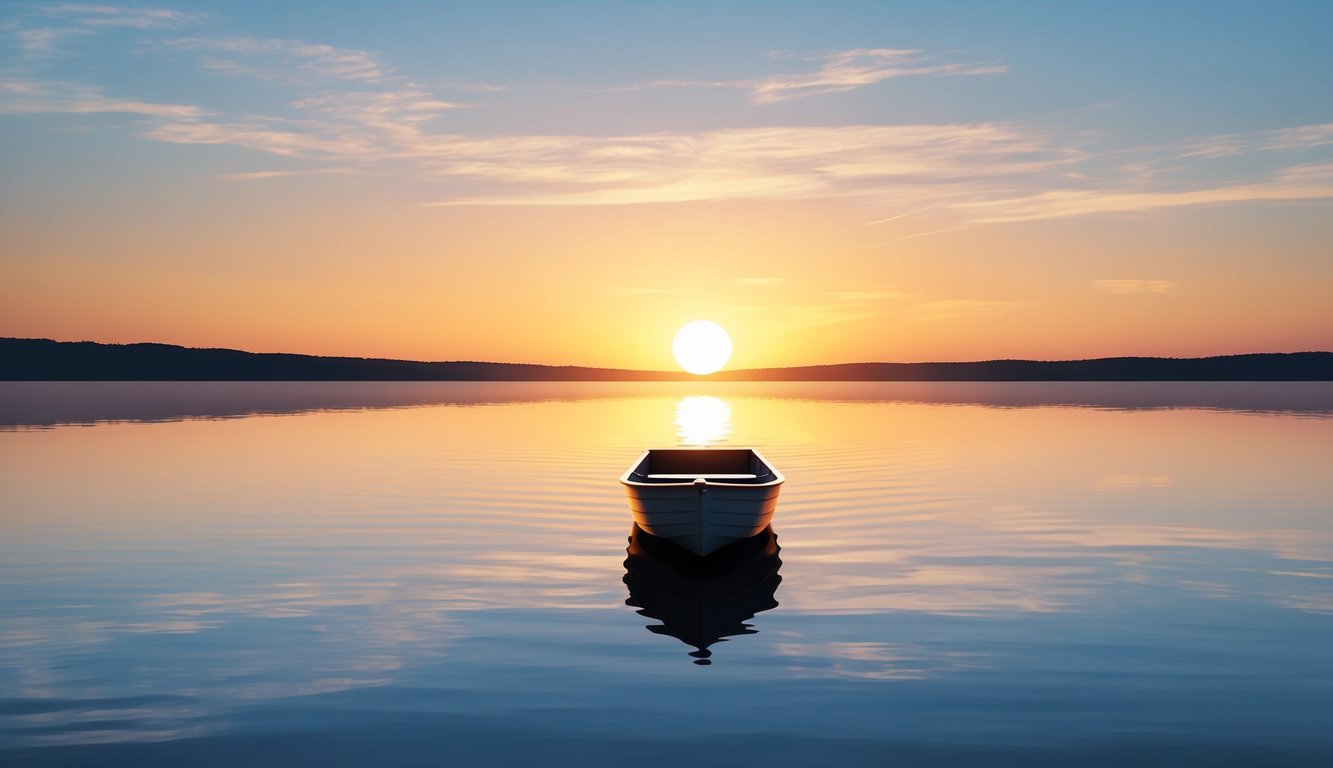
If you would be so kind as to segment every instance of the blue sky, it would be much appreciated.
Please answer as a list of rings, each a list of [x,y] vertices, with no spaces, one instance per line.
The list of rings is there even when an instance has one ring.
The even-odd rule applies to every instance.
[[[1051,142],[1089,153],[1138,152],[1144,157],[1178,142],[1323,124],[1333,109],[1333,93],[1326,81],[1333,57],[1321,36],[1333,20],[1328,3],[843,3],[642,4],[638,3],[235,3],[168,6],[13,3],[3,16],[4,78],[11,90],[0,94],[7,143],[30,153],[61,152],[61,140],[34,134],[109,123],[131,141],[204,142],[218,138],[144,127],[144,122],[264,115],[263,123],[311,116],[321,99],[409,90],[451,110],[426,111],[438,132],[485,136],[527,134],[598,136],[770,127],[969,123],[998,123],[1049,132]],[[1188,163],[1187,177],[1256,179],[1293,156],[1264,159],[1247,156],[1223,163]],[[859,83],[818,83],[821,71],[836,77],[841,66]],[[195,109],[199,115],[169,114],[169,106]],[[179,169],[182,157],[169,156],[164,164]]]

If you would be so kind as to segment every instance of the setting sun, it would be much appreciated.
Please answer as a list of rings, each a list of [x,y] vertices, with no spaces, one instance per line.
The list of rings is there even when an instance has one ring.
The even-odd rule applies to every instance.
[[[687,324],[678,331],[673,342],[673,354],[680,367],[691,374],[706,375],[720,370],[731,356],[732,344],[727,332],[719,325],[711,321],[699,320]]]

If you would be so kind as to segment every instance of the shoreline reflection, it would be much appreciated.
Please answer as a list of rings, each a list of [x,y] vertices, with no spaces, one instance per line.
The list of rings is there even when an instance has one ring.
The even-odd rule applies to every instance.
[[[779,572],[782,564],[777,537],[770,526],[751,538],[736,542],[705,558],[696,557],[667,541],[648,534],[635,525],[630,535],[623,580],[630,593],[625,604],[638,608],[637,614],[663,623],[645,626],[652,633],[674,637],[696,649],[689,652],[698,666],[712,664],[710,646],[734,636],[756,634],[757,630],[745,623],[759,613],[779,606],[775,594],[782,578]]]
[[[658,397],[716,398],[734,407],[737,398],[855,403],[896,403],[1021,408],[1061,407],[1124,410],[1202,409],[1244,413],[1291,414],[1319,418],[1333,417],[1333,389],[1321,382],[698,382],[70,382],[0,382],[0,430],[103,423],[233,419],[257,416],[449,406],[477,406]],[[699,391],[706,383],[708,396]]]

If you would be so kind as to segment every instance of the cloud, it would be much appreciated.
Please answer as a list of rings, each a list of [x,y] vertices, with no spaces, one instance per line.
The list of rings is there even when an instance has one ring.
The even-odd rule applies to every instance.
[[[431,85],[447,90],[468,93],[497,93],[509,90],[507,86],[491,83],[475,82],[450,78],[437,78],[429,81]]]
[[[364,164],[393,163],[422,176],[458,182],[457,191],[429,204],[453,206],[541,205],[560,206],[657,204],[725,199],[853,199],[906,211],[876,221],[880,225],[930,212],[929,224],[865,247],[875,247],[978,225],[1104,214],[1133,213],[1210,204],[1333,198],[1333,165],[1317,163],[1290,166],[1261,181],[1188,187],[1177,179],[1174,189],[1155,188],[1150,174],[1118,179],[1070,172],[1099,157],[1030,126],[996,123],[900,125],[789,126],[610,136],[560,135],[471,135],[430,130],[429,122],[463,106],[408,84],[398,88],[325,94],[292,101],[307,117],[293,119],[256,116],[233,122],[193,120],[149,128],[147,137],[177,143],[233,144],[273,154]],[[1304,146],[1325,140],[1320,127],[1299,127],[1249,140],[1251,147]]]
[[[917,50],[874,48],[830,52],[822,57],[820,66],[815,72],[776,75],[766,79],[748,84],[752,100],[758,104],[770,104],[820,94],[844,92],[897,77],[929,75],[955,76],[996,74],[1006,71],[1005,67],[996,65],[930,64],[930,57]]]
[[[341,175],[350,174],[356,171],[352,168],[328,168],[326,169],[287,170],[275,170],[221,174],[216,177],[224,181],[252,181],[294,176],[317,175]]]
[[[419,139],[422,125],[449,110],[465,108],[469,105],[441,100],[424,90],[409,86],[400,90],[345,92],[301,99],[292,103],[292,107],[327,119],[358,124],[382,132],[386,140],[384,145],[411,143]]]
[[[51,57],[59,53],[63,43],[75,38],[88,36],[118,28],[144,30],[185,26],[203,19],[203,14],[165,9],[135,8],[88,4],[32,5],[22,9],[19,17],[7,23],[4,28],[12,34],[25,58],[30,59]]]
[[[144,136],[161,141],[180,144],[223,144],[244,146],[277,156],[348,160],[368,156],[374,147],[353,135],[321,137],[298,131],[276,129],[263,122],[237,123],[217,123],[198,121],[161,123],[147,130]]]
[[[34,7],[34,11],[44,16],[61,18],[85,27],[126,27],[143,30],[147,29],[177,27],[196,22],[203,18],[203,14],[166,9],[136,8],[91,4],[58,4]]]
[[[1172,158],[1214,158],[1263,151],[1278,151],[1309,148],[1333,144],[1333,123],[1327,123],[1245,133],[1234,133],[1188,139],[1155,149],[1156,151],[1167,151]]]
[[[441,97],[430,87],[397,72],[372,52],[295,39],[204,35],[172,39],[143,45],[138,51],[186,53],[208,72],[264,79],[275,89],[290,89],[284,104],[261,113],[241,108],[212,113],[201,106],[110,95],[91,85],[18,76],[16,69],[0,82],[0,113],[132,114],[141,116],[139,136],[172,144],[231,145],[278,157],[303,159],[333,168],[385,172],[432,182],[437,196],[422,203],[445,206],[587,206],[659,204],[733,199],[850,201],[868,212],[867,249],[982,225],[1094,215],[1143,213],[1191,206],[1333,199],[1333,165],[1314,153],[1333,144],[1333,123],[1189,138],[1153,147],[1097,149],[1104,136],[1033,123],[1003,122],[912,124],[776,125],[628,134],[466,133],[451,116],[472,105]],[[707,81],[705,85],[743,89],[758,103],[774,103],[862,87],[898,76],[985,75],[1003,68],[950,61],[905,48],[857,48],[802,58],[781,54],[776,61],[804,63],[806,71],[742,80]],[[203,17],[177,11],[78,4],[39,6],[8,26],[33,51],[53,49],[70,36],[113,27],[140,29],[175,28]],[[247,171],[218,177],[239,182],[313,171]],[[57,30],[19,28],[35,15],[64,24]],[[481,85],[469,90],[492,91],[500,86]],[[455,94],[470,86],[453,83]]]
[[[726,199],[845,199],[897,213],[874,220],[877,227],[925,219],[866,248],[983,225],[1093,215],[1135,213],[1202,205],[1333,198],[1333,163],[1314,162],[1288,166],[1256,181],[1248,165],[1238,181],[1160,180],[1160,170],[1131,170],[1121,177],[1106,169],[1106,157],[1037,127],[1015,123],[781,126],[608,136],[520,134],[478,135],[439,130],[433,122],[467,105],[443,99],[402,77],[373,82],[386,72],[371,55],[293,41],[228,38],[222,49],[274,51],[297,56],[341,85],[290,100],[291,116],[253,114],[220,116],[199,106],[110,97],[86,84],[13,78],[0,81],[0,114],[127,112],[157,119],[141,131],[149,139],[179,144],[229,144],[276,156],[305,158],[342,166],[378,167],[438,181],[445,193],[430,205],[528,205],[561,206],[658,204]],[[1332,142],[1333,129],[1323,124],[1247,134],[1230,134],[1216,145],[1254,152],[1307,152]],[[1176,162],[1190,168],[1210,161],[1213,153],[1195,153]],[[1206,139],[1194,139],[1189,146],[1208,146]]]
[[[1280,171],[1266,182],[1228,185],[1169,191],[1122,191],[1114,189],[1055,190],[1017,197],[959,203],[959,207],[976,223],[1008,223],[1098,214],[1143,213],[1170,208],[1238,203],[1313,200],[1333,197],[1333,163],[1289,167]]]
[[[905,218],[916,217],[931,210],[930,206],[922,208],[916,208],[900,213],[866,222],[866,226],[876,225],[900,220]]]
[[[496,194],[453,197],[436,203],[443,205],[597,205],[675,202],[737,197],[766,198],[856,197],[894,203],[965,199],[989,183],[1003,189],[1005,175],[1028,174],[1074,161],[1075,154],[1053,145],[1046,136],[1006,124],[946,124],[885,126],[777,127],[610,137],[550,136],[463,137],[435,135],[405,148],[441,176],[463,176],[507,183],[511,188]]]
[[[330,45],[291,39],[260,38],[247,36],[189,37],[167,41],[161,44],[170,50],[195,51],[207,54],[201,58],[201,65],[207,69],[231,75],[251,75],[290,81],[296,72],[301,74],[298,78],[345,80],[372,84],[384,81],[391,72],[375,55],[363,50],[339,48]]]
[[[33,114],[54,113],[77,114],[122,113],[177,120],[201,118],[211,114],[196,105],[168,104],[109,98],[92,86],[76,83],[14,79],[0,79],[0,114]]]
[[[1141,214],[1176,208],[1214,205],[1315,200],[1333,198],[1333,163],[1310,162],[1273,167],[1274,160],[1262,156],[1316,158],[1333,144],[1333,122],[1259,131],[1194,137],[1162,145],[1087,153],[1088,171],[1070,167],[1042,188],[1017,188],[1004,194],[986,195],[950,204],[954,214],[964,221],[979,224],[1021,222],[1094,215]],[[1109,160],[1117,164],[1097,171],[1095,166]]]
[[[813,72],[780,74],[758,79],[683,80],[679,79],[659,79],[640,84],[609,89],[615,91],[629,91],[647,88],[728,88],[748,91],[753,103],[762,105],[773,104],[821,94],[846,92],[893,78],[911,76],[967,76],[997,74],[1007,71],[1005,66],[950,63],[932,63],[933,57],[918,50],[878,48],[864,48],[829,52],[810,58],[820,63]],[[781,58],[787,54],[773,53],[770,58]]]
[[[78,28],[25,28],[15,29],[12,33],[17,41],[20,48],[26,56],[33,57],[54,55],[58,51],[62,42],[73,37],[92,34],[90,30]]]
[[[1162,294],[1173,292],[1177,286],[1176,282],[1165,280],[1113,279],[1100,279],[1092,281],[1095,289],[1101,292],[1115,294],[1151,293]]]
[[[762,287],[770,287],[779,285],[784,282],[784,278],[778,277],[743,277],[735,279],[735,283],[740,285]]]

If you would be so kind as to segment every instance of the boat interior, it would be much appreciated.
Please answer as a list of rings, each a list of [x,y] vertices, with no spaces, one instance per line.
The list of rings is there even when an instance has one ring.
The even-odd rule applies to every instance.
[[[768,484],[778,479],[776,473],[751,449],[709,449],[650,449],[626,476],[626,480],[637,483],[679,483],[700,480],[739,484]]]

